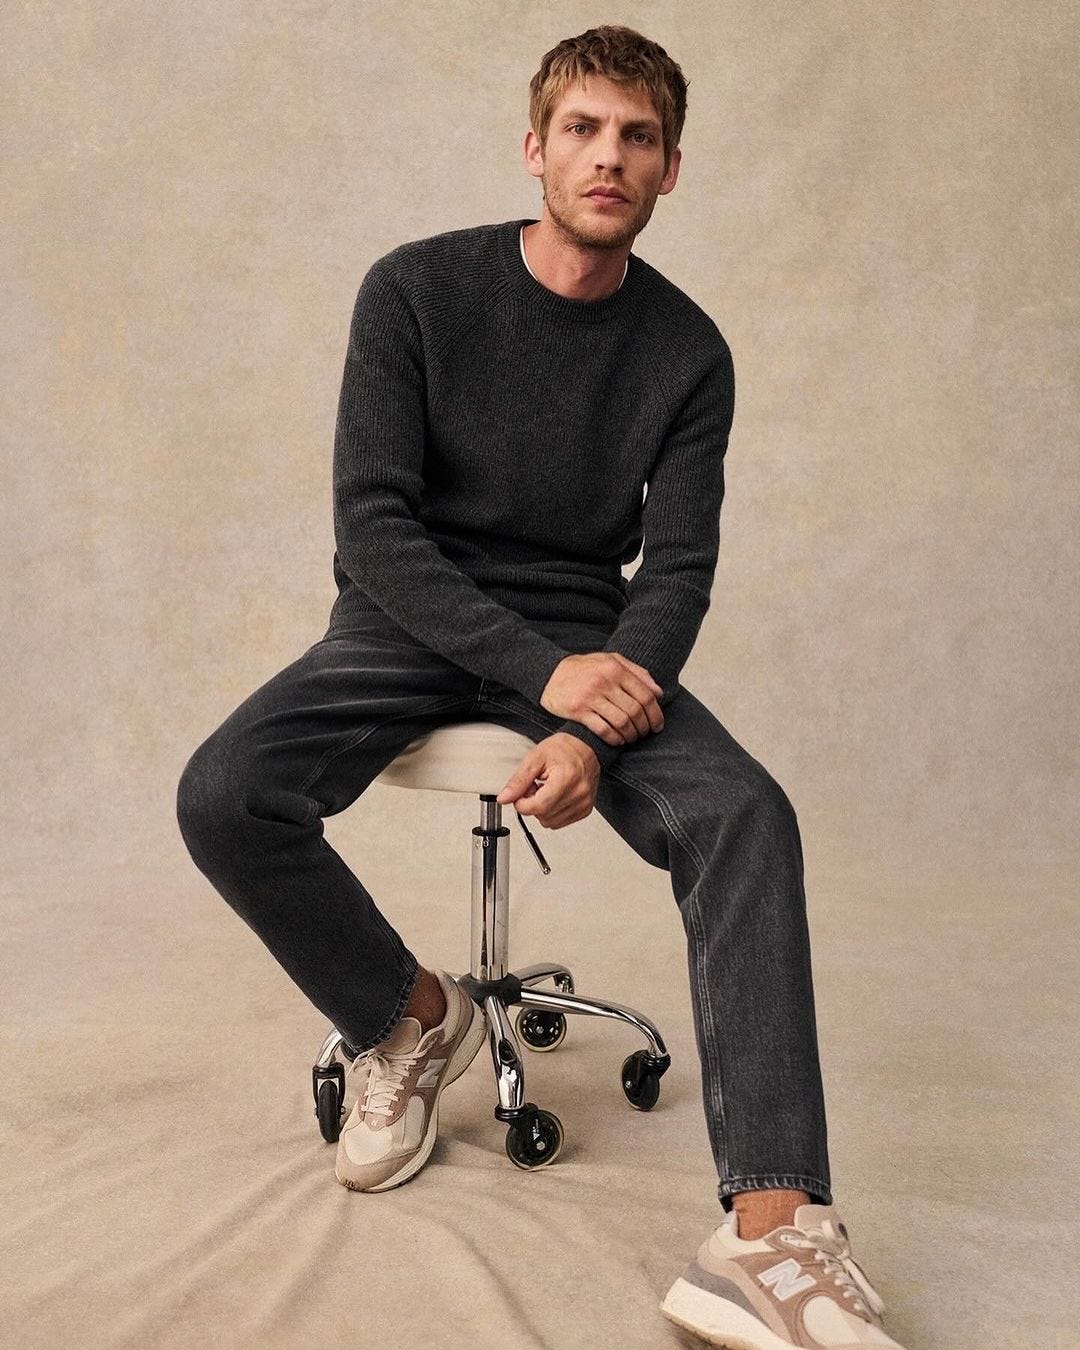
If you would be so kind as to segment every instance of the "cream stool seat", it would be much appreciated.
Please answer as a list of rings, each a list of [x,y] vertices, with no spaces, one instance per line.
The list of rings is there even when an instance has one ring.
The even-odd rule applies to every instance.
[[[571,969],[559,961],[543,961],[509,972],[509,830],[502,822],[502,806],[495,798],[535,742],[521,732],[486,721],[448,723],[413,740],[373,781],[404,789],[466,793],[480,798],[480,821],[472,828],[471,971],[453,978],[484,1012],[498,1098],[493,1114],[507,1124],[506,1153],[518,1167],[529,1169],[553,1163],[564,1143],[560,1118],[525,1099],[525,1071],[518,1040],[535,1051],[552,1051],[565,1039],[567,1012],[619,1019],[640,1030],[650,1047],[632,1052],[622,1063],[620,1083],[625,1098],[638,1110],[650,1110],[658,1100],[660,1079],[671,1061],[659,1031],[646,1016],[624,1005],[577,994]],[[340,1132],[344,1093],[344,1073],[353,1056],[334,1027],[326,1036],[312,1071],[316,1113],[324,1139],[335,1143]],[[545,875],[551,871],[522,817],[514,810],[530,848]],[[506,1009],[516,1004],[520,1008],[512,1028]],[[556,991],[535,988],[544,979],[553,979]]]
[[[536,743],[524,734],[494,723],[466,722],[445,725],[413,741],[374,781],[398,787],[496,796]]]

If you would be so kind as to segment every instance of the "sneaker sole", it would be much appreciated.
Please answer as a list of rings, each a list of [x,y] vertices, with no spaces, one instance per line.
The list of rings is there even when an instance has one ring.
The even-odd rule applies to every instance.
[[[438,1087],[425,1134],[417,1153],[404,1165],[403,1169],[385,1181],[374,1186],[367,1186],[358,1181],[342,1176],[336,1166],[335,1173],[337,1181],[352,1190],[371,1193],[383,1192],[404,1184],[413,1178],[426,1163],[434,1147],[438,1132],[439,1103],[443,1089],[465,1073],[487,1037],[486,1017],[474,1000],[468,999],[471,1009],[470,1026],[449,1060],[445,1074]]]
[[[710,1345],[731,1350],[792,1350],[793,1342],[776,1335],[757,1318],[730,1301],[719,1297],[679,1277],[674,1281],[659,1309],[669,1320],[706,1341]]]

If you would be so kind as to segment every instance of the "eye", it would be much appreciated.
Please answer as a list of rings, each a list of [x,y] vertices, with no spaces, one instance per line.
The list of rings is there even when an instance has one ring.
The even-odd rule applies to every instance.
[[[638,131],[631,133],[631,136],[641,138],[637,144],[648,143],[652,143],[654,139],[652,135],[648,133]],[[572,133],[577,133],[580,129],[590,130],[589,124],[581,123],[571,125],[569,129]]]

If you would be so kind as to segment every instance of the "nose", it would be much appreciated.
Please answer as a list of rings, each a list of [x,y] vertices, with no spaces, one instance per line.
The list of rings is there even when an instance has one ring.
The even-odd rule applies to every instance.
[[[624,164],[625,150],[621,139],[617,131],[609,131],[599,136],[595,142],[596,166],[597,170],[621,170]]]

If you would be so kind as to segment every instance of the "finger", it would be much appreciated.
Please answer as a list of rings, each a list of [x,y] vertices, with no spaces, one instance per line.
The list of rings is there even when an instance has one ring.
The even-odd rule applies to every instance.
[[[542,767],[531,754],[525,760],[513,774],[496,797],[496,801],[503,804],[513,801],[530,790],[537,775],[542,771]]]
[[[635,701],[636,707],[632,706],[627,709],[633,716],[641,736],[664,729],[664,715],[654,692],[655,683],[650,679],[648,683],[637,676],[632,669],[627,668],[623,681],[623,688],[628,698]]]
[[[628,744],[637,740],[641,734],[634,721],[626,709],[609,697],[602,697],[597,704],[597,710],[608,722],[611,727],[621,738],[621,743]]]
[[[620,653],[615,651],[614,655],[644,683],[650,686],[657,696],[662,695],[663,689],[652,677],[648,670],[639,664],[628,659]]]
[[[535,779],[528,790],[514,805],[520,814],[540,816],[548,811],[552,803],[558,800],[558,792],[556,786],[557,775],[551,773],[546,780]]]
[[[623,738],[610,723],[597,712],[589,709],[583,712],[579,720],[607,743],[613,745],[620,745],[624,744]]]
[[[534,784],[530,784],[528,788],[515,799],[512,803],[516,810],[521,814],[534,814],[535,810],[533,804],[537,792],[537,788]]]
[[[645,690],[636,696],[624,687],[613,689],[609,697],[631,721],[639,737],[649,734],[652,728],[650,719],[643,704],[656,702],[650,690]],[[622,678],[628,682],[633,681],[638,688],[643,688],[633,675],[628,672]]]
[[[642,717],[646,724],[643,734],[659,731],[663,729],[665,721],[664,715],[657,698],[653,695],[651,687],[640,681],[631,675],[626,676],[632,683],[630,694],[639,700],[642,712]]]

